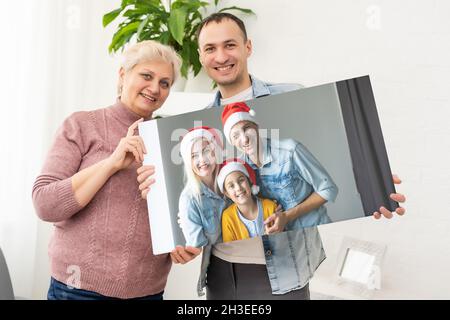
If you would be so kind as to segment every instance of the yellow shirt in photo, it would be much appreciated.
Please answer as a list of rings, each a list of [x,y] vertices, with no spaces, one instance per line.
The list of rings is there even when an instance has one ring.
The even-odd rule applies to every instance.
[[[248,231],[246,227],[239,217],[237,205],[234,203],[224,210],[222,217],[222,230],[223,242],[227,242],[246,239],[250,238]],[[267,219],[271,215],[275,212],[277,205],[273,200],[260,198],[258,199],[262,202],[263,220]]]

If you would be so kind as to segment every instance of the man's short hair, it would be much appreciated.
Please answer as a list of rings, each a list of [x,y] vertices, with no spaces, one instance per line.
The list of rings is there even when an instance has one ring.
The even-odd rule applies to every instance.
[[[219,13],[214,13],[203,19],[198,28],[196,33],[197,41],[198,41],[201,30],[207,25],[211,22],[215,22],[218,23],[222,22],[223,19],[229,19],[235,22],[238,26],[242,32],[244,37],[244,41],[247,41],[247,35],[246,28],[243,21],[234,15],[229,13],[221,12]]]

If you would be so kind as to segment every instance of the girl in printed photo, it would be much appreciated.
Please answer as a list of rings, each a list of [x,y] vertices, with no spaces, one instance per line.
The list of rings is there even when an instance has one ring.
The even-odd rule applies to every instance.
[[[217,178],[217,183],[222,193],[228,197],[233,203],[225,209],[222,215],[222,232],[223,242],[226,242],[246,239],[259,236],[266,234],[265,230],[264,221],[276,211],[277,204],[273,200],[258,197],[259,188],[256,184],[256,178],[254,170],[245,162],[239,159],[229,159],[222,164]]]

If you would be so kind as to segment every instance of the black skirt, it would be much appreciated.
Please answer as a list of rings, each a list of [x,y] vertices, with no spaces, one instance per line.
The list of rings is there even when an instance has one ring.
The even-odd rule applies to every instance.
[[[223,260],[211,254],[211,259],[208,268],[207,275],[206,296],[207,300],[310,300],[309,285],[297,290],[292,291],[281,295],[274,295],[272,292],[268,275],[266,265],[256,264],[231,263]]]

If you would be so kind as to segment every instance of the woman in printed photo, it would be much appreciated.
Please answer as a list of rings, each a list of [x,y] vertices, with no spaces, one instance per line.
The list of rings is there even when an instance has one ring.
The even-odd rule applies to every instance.
[[[180,145],[180,152],[184,163],[185,179],[185,186],[179,198],[179,222],[184,236],[186,240],[186,246],[201,248],[213,244],[220,239],[220,220],[222,212],[225,206],[225,201],[220,194],[216,184],[216,179],[221,161],[221,151],[223,147],[220,132],[213,128],[204,126],[191,128],[183,138]]]

